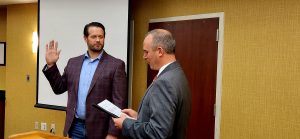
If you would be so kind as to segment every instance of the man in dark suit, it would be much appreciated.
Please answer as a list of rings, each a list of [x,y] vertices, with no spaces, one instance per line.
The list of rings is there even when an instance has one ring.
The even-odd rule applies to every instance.
[[[129,138],[140,139],[163,139],[167,138],[174,139],[182,139],[186,138],[186,131],[188,124],[191,108],[191,100],[190,91],[186,77],[180,65],[176,60],[175,55],[175,41],[169,31],[160,29],[156,29],[149,32],[144,40],[143,48],[144,52],[143,57],[147,62],[152,70],[159,70],[157,77],[148,88],[146,91],[139,108],[138,113],[131,109],[125,109],[121,111],[126,114],[122,114],[120,118],[113,118],[116,127],[121,128],[124,136]]]
[[[68,133],[70,138],[91,139],[113,139],[120,135],[121,131],[115,127],[112,120],[109,115],[91,106],[100,102],[105,99],[107,99],[111,101],[119,107],[123,108],[127,106],[127,85],[125,69],[125,64],[122,60],[112,57],[103,50],[105,37],[105,28],[101,23],[95,22],[87,24],[84,28],[84,39],[87,44],[88,48],[87,52],[80,56],[69,59],[67,66],[65,67],[63,75],[61,75],[57,67],[56,63],[59,57],[60,49],[58,52],[58,44],[53,40],[48,44],[46,46],[46,64],[43,71],[51,86],[55,94],[61,94],[68,90],[68,99],[66,113],[66,120],[64,130],[64,135],[65,137]]]

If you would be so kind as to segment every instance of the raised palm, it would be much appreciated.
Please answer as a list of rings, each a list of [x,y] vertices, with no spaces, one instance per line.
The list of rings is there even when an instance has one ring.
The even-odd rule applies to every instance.
[[[46,52],[45,59],[46,57],[46,62],[48,66],[49,67],[53,66],[58,60],[59,59],[60,49],[59,51],[57,50],[58,46],[58,43],[53,40],[48,43],[50,44],[46,44]]]

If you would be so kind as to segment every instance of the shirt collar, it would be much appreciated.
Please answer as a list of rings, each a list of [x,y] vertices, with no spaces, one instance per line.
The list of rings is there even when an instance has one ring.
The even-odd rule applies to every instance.
[[[101,52],[97,57],[98,58],[92,59],[91,59],[87,51],[86,54],[85,52],[84,59],[90,59],[91,61],[100,60],[101,59],[103,54],[103,49]]]
[[[157,76],[158,77],[165,68],[172,63],[176,61],[171,61],[173,62],[170,62],[166,64],[160,68],[158,73]]]

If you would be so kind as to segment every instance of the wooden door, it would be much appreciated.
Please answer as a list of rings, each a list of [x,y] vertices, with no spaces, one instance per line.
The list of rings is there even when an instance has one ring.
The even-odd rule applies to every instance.
[[[206,19],[201,19],[187,20],[177,21],[161,22],[149,23],[149,30],[160,28],[169,30],[173,35],[176,40],[176,48],[175,52],[177,60],[181,65],[188,79],[192,94],[192,109],[188,131],[188,139],[213,139],[214,137],[215,119],[214,114],[216,95],[217,64],[218,50],[217,32],[219,24],[219,18],[210,18]],[[152,80],[157,73],[157,71],[151,70],[148,65],[148,76],[147,81],[149,86]]]

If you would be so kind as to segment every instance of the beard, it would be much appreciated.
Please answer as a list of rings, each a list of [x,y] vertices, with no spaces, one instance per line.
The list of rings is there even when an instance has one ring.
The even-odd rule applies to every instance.
[[[93,52],[101,52],[104,46],[100,44],[99,43],[100,47],[98,46],[87,46],[89,47],[89,51],[90,50]]]

